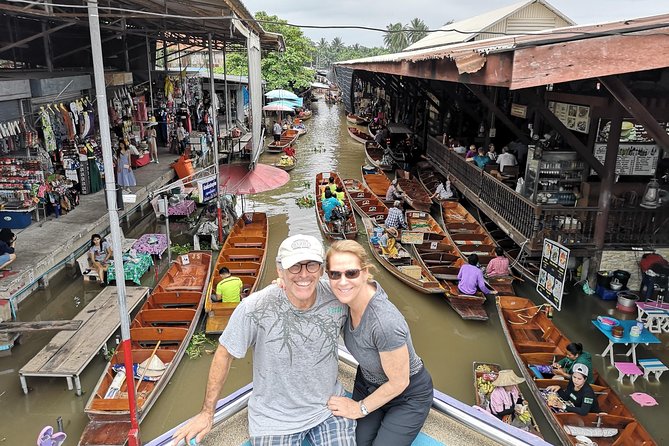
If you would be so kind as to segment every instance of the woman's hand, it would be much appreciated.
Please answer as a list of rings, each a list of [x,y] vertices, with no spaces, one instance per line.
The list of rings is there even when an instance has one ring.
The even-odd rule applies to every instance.
[[[555,393],[556,392],[559,390],[560,390],[560,386],[556,385],[552,385],[554,386],[550,386],[546,387],[546,390],[549,392]]]
[[[327,404],[328,409],[332,411],[333,415],[355,420],[363,417],[359,403],[349,398],[345,397],[331,396]]]

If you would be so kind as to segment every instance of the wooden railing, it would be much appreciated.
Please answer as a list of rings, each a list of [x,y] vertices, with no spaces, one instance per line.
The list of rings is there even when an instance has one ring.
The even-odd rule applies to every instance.
[[[427,153],[438,170],[451,176],[451,181],[469,200],[473,202],[487,214],[506,227],[507,231],[518,244],[525,243],[530,250],[536,251],[541,249],[544,238],[550,238],[574,249],[589,249],[594,248],[595,222],[600,209],[593,207],[571,207],[538,205],[519,194],[493,176],[465,160],[462,156],[446,148],[436,139],[429,137],[427,143]],[[669,208],[651,210],[636,207],[627,209],[610,209],[605,244],[606,248],[656,247],[669,246]]]

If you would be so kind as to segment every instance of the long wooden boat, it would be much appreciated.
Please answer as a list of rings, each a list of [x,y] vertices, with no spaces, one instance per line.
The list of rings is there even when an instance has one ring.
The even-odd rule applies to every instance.
[[[366,133],[354,127],[347,127],[348,132],[352,139],[363,144],[368,141],[373,141],[373,138]]]
[[[293,124],[291,127],[291,129],[299,131],[298,132],[298,136],[301,136],[307,133],[308,133],[308,128],[302,123],[298,123],[300,124]]]
[[[381,125],[375,124],[372,119],[367,126],[367,130],[369,135],[373,137],[375,137],[377,133],[385,127]]]
[[[344,179],[343,181],[346,193],[355,211],[362,217],[367,217],[373,219],[378,223],[383,224],[388,214],[388,207],[361,181],[356,179]]]
[[[336,220],[331,222],[325,222],[324,213],[322,209],[322,203],[323,187],[327,185],[329,177],[333,177],[336,185],[341,186],[344,190],[344,185],[337,172],[323,172],[316,174],[315,189],[316,203],[315,208],[317,220],[320,228],[323,233],[327,238],[332,240],[353,239],[357,237],[358,230],[355,215],[351,207],[350,201],[346,198],[344,200],[344,207],[347,213],[346,221],[342,222]]]
[[[460,292],[457,286],[457,279],[460,268],[466,263],[453,243],[448,236],[429,213],[418,211],[406,211],[406,220],[410,231],[423,233],[423,242],[410,245],[421,262],[441,284],[445,291],[445,296],[450,306],[465,320],[488,320],[488,315],[484,307],[486,296],[479,292],[475,295],[467,295]]]
[[[282,132],[280,141],[271,141],[266,150],[270,153],[279,153],[283,151],[287,147],[293,144],[299,135],[298,130],[291,129],[287,129]]]
[[[383,160],[385,149],[377,143],[373,141],[366,141],[365,144],[365,153],[367,162],[373,166],[385,171],[392,171],[393,167],[393,163],[389,164],[383,163]]]
[[[359,116],[351,113],[352,114],[347,114],[346,119],[349,123],[357,125],[366,125],[369,121],[368,119]]]
[[[393,275],[412,288],[423,293],[434,294],[443,293],[444,289],[439,282],[425,266],[417,259],[415,254],[403,248],[397,239],[397,245],[401,255],[396,258],[391,258],[383,254],[380,247],[371,242],[375,227],[378,226],[372,219],[366,217],[362,217],[366,232],[371,252],[381,265],[385,268]]]
[[[429,212],[431,207],[432,201],[428,192],[423,185],[408,172],[400,169],[396,170],[396,177],[399,185],[404,194],[406,203],[415,210]]]
[[[211,280],[211,293],[205,301],[206,321],[205,330],[207,334],[221,333],[227,324],[230,316],[239,303],[213,302],[210,296],[215,294],[216,286],[221,280],[219,270],[223,267],[227,267],[232,275],[242,279],[243,287],[241,295],[242,299],[256,290],[264,272],[267,247],[267,241],[269,236],[267,215],[262,212],[244,213],[235,223],[222,246],[213,270]]]
[[[314,113],[310,110],[305,109],[300,113],[298,117],[303,121],[307,120],[311,118],[313,114]]]
[[[361,169],[361,177],[365,185],[382,201],[388,206],[392,206],[393,202],[392,200],[388,201],[385,200],[386,193],[391,184],[391,181],[385,173],[378,167],[362,166]]]
[[[473,367],[474,389],[476,405],[489,412],[490,396],[494,388],[490,383],[499,373],[501,369],[500,365],[494,363],[478,362],[474,362]],[[527,424],[527,431],[541,438],[543,438],[534,416],[530,412]],[[511,418],[502,420],[511,425]],[[525,396],[521,392],[521,397],[526,400]],[[530,411],[529,407],[525,407],[527,411]]]
[[[120,380],[126,375],[122,372],[115,372],[115,368],[124,363],[124,348],[122,343],[111,358],[84,409],[90,420],[81,437],[79,446],[126,445],[130,421],[127,386],[132,385],[136,389],[137,417],[140,423],[158,398],[181,361],[201,315],[210,282],[211,252],[192,251],[177,258],[156,286],[130,325],[131,351],[133,363],[138,364],[158,358],[165,366],[163,373],[153,381],[139,380],[142,375],[138,368],[137,379]]]
[[[446,229],[462,254],[465,258],[474,253],[478,254],[480,265],[486,265],[495,255],[494,251],[496,247],[495,242],[488,236],[486,232],[479,223],[460,203],[452,201],[445,201],[441,203],[442,218]]]
[[[429,168],[427,169],[418,169],[418,180],[428,192],[430,195],[434,195],[439,184],[445,184],[446,178],[438,172],[433,169]],[[434,203],[439,204],[444,200],[440,199],[438,195],[432,198]],[[447,199],[452,201],[457,199],[454,194],[453,198]]]
[[[542,309],[527,299],[515,296],[498,296],[497,301],[497,308],[504,332],[514,357],[527,383],[528,387],[538,403],[548,422],[556,432],[562,444],[566,446],[578,444],[575,436],[569,434],[565,429],[571,426],[581,427],[586,431],[586,435],[600,446],[637,445],[653,445],[657,444],[621,399],[602,377],[595,372],[593,388],[597,395],[600,413],[583,416],[571,413],[554,412],[545,402],[546,393],[541,391],[551,385],[567,386],[567,380],[537,379],[528,366],[536,364],[551,364],[554,358],[560,358],[566,355],[566,348],[571,340],[564,336]],[[594,427],[616,429],[615,434],[609,437],[597,436],[597,432],[602,432]]]
[[[536,285],[538,277],[540,265],[540,257],[524,257],[522,248],[503,230],[483,213],[478,209],[478,216],[482,226],[497,245],[505,250],[505,255],[509,260],[512,268],[522,275],[525,280],[529,280],[534,285]]]

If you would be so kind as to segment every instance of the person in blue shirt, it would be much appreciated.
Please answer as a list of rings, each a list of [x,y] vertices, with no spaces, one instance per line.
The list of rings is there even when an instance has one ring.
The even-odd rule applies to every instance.
[[[322,201],[322,209],[324,213],[324,218],[326,222],[330,222],[332,213],[335,207],[339,206],[340,204],[339,200],[335,196],[334,197],[330,188],[326,188],[324,193],[325,198]]]
[[[16,259],[15,248],[16,235],[8,228],[3,228],[0,232],[0,269],[4,269]],[[4,276],[0,271],[0,278]]]
[[[488,156],[483,148],[479,148],[478,150],[478,154],[472,158],[472,159],[476,164],[479,168],[483,169],[487,164],[491,163],[491,160],[489,156]]]

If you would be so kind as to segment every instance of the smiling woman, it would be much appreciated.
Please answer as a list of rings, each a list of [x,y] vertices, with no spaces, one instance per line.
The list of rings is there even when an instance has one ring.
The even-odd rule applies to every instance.
[[[432,379],[414,349],[407,323],[401,313],[389,300],[385,292],[370,274],[371,263],[363,247],[355,241],[346,240],[333,243],[326,255],[326,269],[332,291],[339,301],[349,306],[349,315],[344,328],[344,341],[347,348],[359,363],[352,398],[342,397],[331,397],[327,406],[335,415],[357,420],[356,439],[358,445],[381,444],[395,446],[410,445],[419,433],[429,412],[433,393]]]

